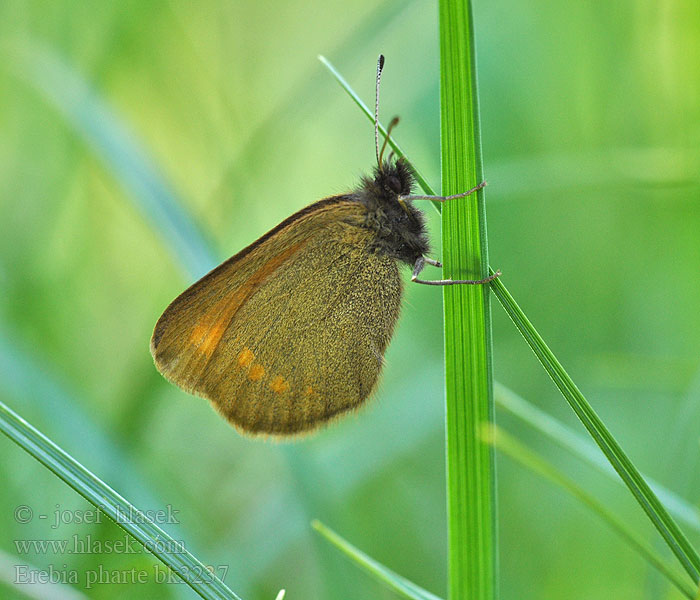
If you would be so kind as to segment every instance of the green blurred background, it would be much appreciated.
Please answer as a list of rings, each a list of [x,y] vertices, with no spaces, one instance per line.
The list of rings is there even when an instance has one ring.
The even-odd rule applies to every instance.
[[[153,325],[168,302],[216,260],[231,255],[308,202],[350,189],[375,160],[371,126],[316,58],[324,53],[366,100],[371,103],[376,56],[386,54],[382,116],[402,115],[396,139],[433,184],[439,185],[438,39],[434,2],[259,2],[102,0],[98,2],[3,0],[0,14],[0,398],[139,507],[176,510],[179,523],[165,528],[206,564],[230,566],[224,581],[244,599],[271,599],[284,587],[288,598],[395,598],[330,547],[309,528],[311,518],[320,519],[378,560],[440,596],[446,593],[446,537],[440,289],[409,286],[380,390],[364,411],[293,445],[242,439],[203,401],[188,396],[160,378],[147,350]],[[700,492],[697,470],[700,412],[700,14],[696,0],[561,3],[496,0],[475,5],[491,263],[560,360],[640,468],[694,504]],[[498,462],[501,597],[510,599],[679,598],[641,559],[575,500],[504,457]],[[37,514],[89,509],[90,505],[6,438],[0,440],[1,597],[26,597],[11,582],[18,563],[80,573],[78,589],[91,598],[189,598],[195,595],[183,584],[100,585],[83,590],[86,572],[155,568],[150,554],[20,552],[14,540],[86,538],[117,541],[125,535],[114,524],[50,526],[45,520],[18,524],[13,511],[26,504]],[[496,380],[579,431],[578,423],[503,312],[493,301]],[[550,459],[610,506],[664,553],[629,493],[501,410],[499,423]],[[439,242],[439,215],[427,206],[434,241]],[[199,234],[205,242],[195,255],[183,251]],[[173,197],[184,210],[159,209]]]

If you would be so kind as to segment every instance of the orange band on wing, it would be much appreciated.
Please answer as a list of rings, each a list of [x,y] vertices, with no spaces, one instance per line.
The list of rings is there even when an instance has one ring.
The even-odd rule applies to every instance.
[[[190,342],[196,346],[199,352],[208,357],[212,356],[231,321],[236,313],[256,290],[272,274],[289,258],[304,246],[307,240],[302,240],[286,249],[266,262],[247,280],[230,294],[225,296],[214,305],[198,322],[195,326],[190,337]]]

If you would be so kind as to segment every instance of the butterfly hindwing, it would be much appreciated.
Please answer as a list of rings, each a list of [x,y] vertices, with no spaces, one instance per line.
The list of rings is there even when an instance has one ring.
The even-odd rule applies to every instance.
[[[364,225],[366,210],[363,205],[343,197],[334,197],[315,203],[292,216],[262,238],[215,269],[173,301],[156,325],[151,348],[159,370],[169,379],[187,391],[210,399],[219,412],[241,429],[251,433],[290,434],[312,429],[335,416],[359,406],[373,392],[382,364],[382,357],[400,310],[401,287],[395,260],[371,251],[372,233]]]

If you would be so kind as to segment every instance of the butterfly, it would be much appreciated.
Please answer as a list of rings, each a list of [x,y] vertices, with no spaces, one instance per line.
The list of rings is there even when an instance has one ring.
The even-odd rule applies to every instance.
[[[411,281],[427,285],[484,284],[501,273],[479,280],[423,280],[418,277],[426,264],[441,267],[441,263],[428,257],[430,246],[422,212],[413,206],[413,200],[428,199],[443,201],[464,197],[482,188],[484,183],[464,193],[451,196],[412,196],[415,180],[410,166],[403,158],[383,157],[389,136],[398,119],[393,118],[380,151],[379,144],[378,110],[379,86],[385,57],[380,56],[377,67],[375,106],[375,147],[377,164],[371,176],[364,177],[354,190],[320,200],[297,212],[190,286],[167,307],[155,325],[150,348],[158,370],[169,380],[187,392],[209,399],[218,412],[243,433],[290,436],[310,431],[362,405],[376,387],[388,345],[400,312],[402,289],[399,266],[404,263],[412,268]]]

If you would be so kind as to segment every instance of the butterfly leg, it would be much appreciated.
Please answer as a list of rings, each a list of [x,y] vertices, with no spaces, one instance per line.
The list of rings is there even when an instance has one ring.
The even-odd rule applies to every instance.
[[[475,285],[488,283],[501,275],[500,269],[495,274],[480,280],[454,280],[450,279],[442,280],[426,280],[418,279],[418,276],[423,269],[426,263],[439,267],[443,265],[437,261],[426,257],[420,256],[415,262],[413,271],[411,281],[416,283],[428,285],[435,285],[442,286],[447,285],[464,284]]]
[[[440,202],[445,202],[450,200],[462,198],[468,196],[488,185],[486,181],[482,181],[478,185],[463,193],[447,196],[423,195],[414,195],[400,196],[399,200],[430,200]]]

